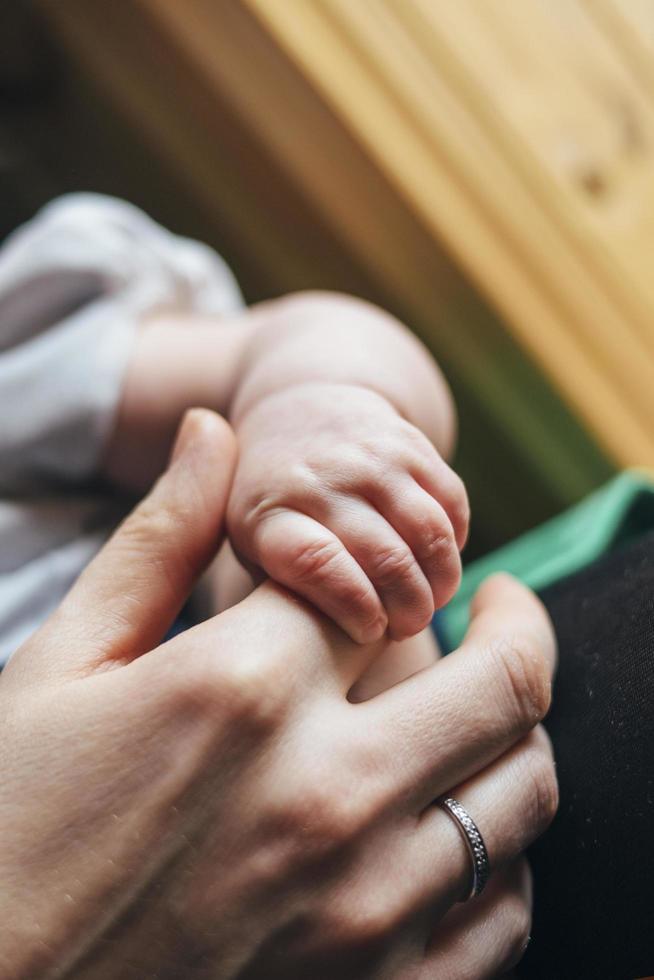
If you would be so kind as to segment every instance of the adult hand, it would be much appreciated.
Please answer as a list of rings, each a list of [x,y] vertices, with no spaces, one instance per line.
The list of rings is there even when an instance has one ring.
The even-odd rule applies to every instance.
[[[547,709],[554,658],[553,636],[541,606],[529,592],[504,576],[487,583],[477,597],[470,631],[459,651],[364,704],[347,700],[349,689],[383,647],[358,647],[313,610],[269,582],[241,604],[156,648],[158,638],[218,542],[234,450],[231,434],[221,419],[203,411],[186,418],[173,465],[82,576],[53,618],[18,653],[0,679],[0,767],[2,933],[0,975],[7,980],[151,978],[378,978],[487,977],[511,965],[527,939],[530,907],[527,873],[516,858],[551,819],[557,800],[550,746],[536,725]],[[471,811],[484,835],[495,872],[483,896],[458,907],[471,879],[469,857],[450,818],[431,801],[450,791]]]

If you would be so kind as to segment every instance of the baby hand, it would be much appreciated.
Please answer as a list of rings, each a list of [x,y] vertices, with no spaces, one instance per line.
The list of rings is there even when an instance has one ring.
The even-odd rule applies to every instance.
[[[461,572],[459,552],[467,537],[468,505],[464,486],[423,434],[401,416],[386,399],[365,388],[339,384],[307,383],[269,396],[252,409],[238,427],[239,459],[228,511],[228,528],[232,545],[238,557],[310,601],[358,642],[378,640],[387,629],[390,637],[398,640],[415,634],[427,626],[435,610],[447,602],[457,590]]]

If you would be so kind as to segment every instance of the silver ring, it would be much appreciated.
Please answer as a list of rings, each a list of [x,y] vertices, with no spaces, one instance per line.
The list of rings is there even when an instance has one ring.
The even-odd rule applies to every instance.
[[[437,801],[438,805],[444,809],[453,820],[463,837],[472,860],[472,880],[470,892],[462,901],[466,901],[473,897],[480,895],[484,889],[490,876],[490,864],[484,840],[477,826],[465,808],[455,798],[447,797]]]

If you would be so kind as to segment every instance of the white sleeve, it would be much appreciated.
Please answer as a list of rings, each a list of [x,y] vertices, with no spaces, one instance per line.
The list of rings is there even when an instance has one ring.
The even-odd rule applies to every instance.
[[[84,480],[93,474],[113,420],[138,321],[143,314],[159,306],[213,314],[228,314],[242,307],[242,298],[231,272],[215,252],[204,245],[170,234],[132,205],[99,195],[77,194],[58,199],[7,239],[0,251],[0,491],[9,492],[37,485],[43,480]]]

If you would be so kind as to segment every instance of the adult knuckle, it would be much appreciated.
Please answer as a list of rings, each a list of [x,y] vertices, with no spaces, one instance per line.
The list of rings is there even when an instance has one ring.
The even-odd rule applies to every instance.
[[[291,843],[283,837],[277,838],[272,837],[257,846],[253,846],[243,858],[243,862],[246,869],[247,877],[252,886],[260,892],[278,889],[280,884],[290,879],[297,870],[294,849]]]
[[[523,636],[505,637],[492,644],[493,666],[497,668],[498,681],[504,701],[507,703],[519,731],[527,731],[543,719],[549,707],[551,694],[550,678],[545,660],[537,644]]]
[[[539,832],[543,832],[550,825],[556,814],[559,802],[559,792],[555,769],[551,756],[549,752],[539,748],[534,751],[526,765],[528,784],[530,788],[530,799],[533,810],[533,825]]]
[[[368,950],[385,943],[393,936],[400,926],[404,918],[399,912],[392,900],[379,889],[374,894],[369,888],[363,895],[359,889],[352,889],[352,894],[344,899],[339,912],[333,925],[339,938],[339,944],[348,948]]]
[[[165,506],[153,499],[146,498],[139,507],[124,523],[120,532],[123,543],[137,553],[155,554],[154,543],[178,539],[188,523],[190,515],[187,509],[179,502],[167,501]]]
[[[266,671],[261,669],[261,664],[258,660],[253,664],[242,664],[236,670],[232,669],[228,675],[229,681],[227,687],[231,708],[231,715],[242,727],[259,734],[266,735],[279,729],[287,713],[287,704],[280,692],[278,686],[266,682]]]
[[[508,933],[504,970],[512,969],[518,964],[524,955],[530,939],[532,920],[531,907],[525,899],[520,901],[512,901],[507,911]]]
[[[253,680],[235,671],[216,666],[209,656],[199,654],[188,658],[164,658],[160,669],[152,672],[148,682],[147,697],[143,698],[143,713],[159,724],[165,724],[165,732],[175,732],[175,745],[184,761],[181,771],[195,772],[197,767],[207,772],[207,765],[213,771],[218,755],[267,742],[282,724],[286,709],[283,700],[269,689],[256,690]]]
[[[356,838],[360,833],[362,822],[361,816],[349,800],[345,799],[326,799],[323,790],[317,794],[318,808],[316,804],[316,794],[314,789],[314,798],[310,801],[312,805],[313,823],[313,833],[316,840],[328,848],[334,845],[340,847],[348,844]]]
[[[328,773],[323,773],[321,778],[306,779],[293,795],[285,800],[282,807],[282,818],[292,838],[300,843],[303,854],[322,856],[345,851],[357,841],[367,826],[367,808],[361,805],[361,794],[348,793],[345,786],[339,787],[339,778]]]
[[[224,662],[212,658],[197,666],[191,680],[193,695],[211,711],[224,720],[235,730],[261,736],[265,736],[278,729],[286,715],[287,705],[283,692],[283,687],[271,673],[270,665],[264,657],[247,653]]]

